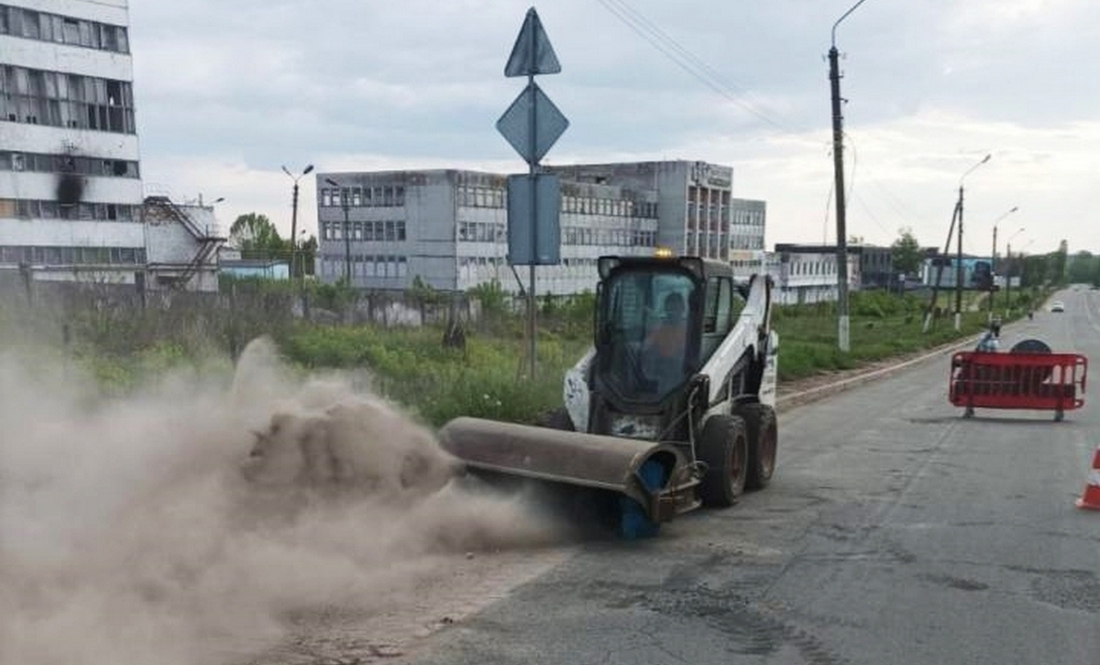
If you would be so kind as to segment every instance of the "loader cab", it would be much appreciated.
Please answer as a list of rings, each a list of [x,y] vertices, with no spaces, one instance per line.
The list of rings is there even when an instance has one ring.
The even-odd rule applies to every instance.
[[[628,412],[637,407],[657,406],[676,398],[688,381],[715,351],[733,327],[744,301],[742,294],[735,285],[729,265],[693,257],[665,258],[603,257],[599,261],[600,276],[595,329],[596,358],[593,381],[597,391],[615,403],[619,410]]]

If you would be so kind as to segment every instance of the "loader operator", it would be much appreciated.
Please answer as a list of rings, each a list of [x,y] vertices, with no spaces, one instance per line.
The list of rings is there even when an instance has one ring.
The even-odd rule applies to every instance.
[[[647,335],[644,348],[645,364],[649,377],[657,382],[657,388],[662,393],[678,384],[683,376],[683,365],[686,343],[686,333],[687,323],[685,315],[685,304],[683,296],[678,292],[671,292],[664,298],[662,319]]]

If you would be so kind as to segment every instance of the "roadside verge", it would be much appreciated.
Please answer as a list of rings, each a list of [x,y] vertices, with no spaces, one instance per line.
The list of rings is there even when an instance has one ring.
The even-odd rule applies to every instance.
[[[790,393],[777,395],[776,404],[776,411],[781,413],[869,383],[887,378],[920,364],[958,350],[972,348],[980,338],[980,334],[937,347],[914,357],[909,357],[904,360],[889,362],[884,366],[878,366],[870,369],[854,370],[850,376],[846,376],[835,381]]]

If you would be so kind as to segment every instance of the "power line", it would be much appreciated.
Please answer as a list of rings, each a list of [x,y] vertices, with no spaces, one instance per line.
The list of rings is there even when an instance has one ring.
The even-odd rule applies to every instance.
[[[775,128],[786,131],[806,132],[802,129],[797,129],[786,125],[763,109],[763,105],[742,99],[741,96],[752,97],[751,92],[744,88],[725,81],[715,69],[693,54],[646,17],[623,0],[596,0],[632,30],[689,74],[717,93]]]

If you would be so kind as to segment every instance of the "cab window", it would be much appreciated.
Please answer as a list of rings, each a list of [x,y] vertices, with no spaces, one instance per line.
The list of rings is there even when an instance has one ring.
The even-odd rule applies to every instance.
[[[739,293],[735,290],[731,278],[722,276],[708,279],[705,297],[703,328],[702,362],[709,358],[733,328],[744,304]]]

